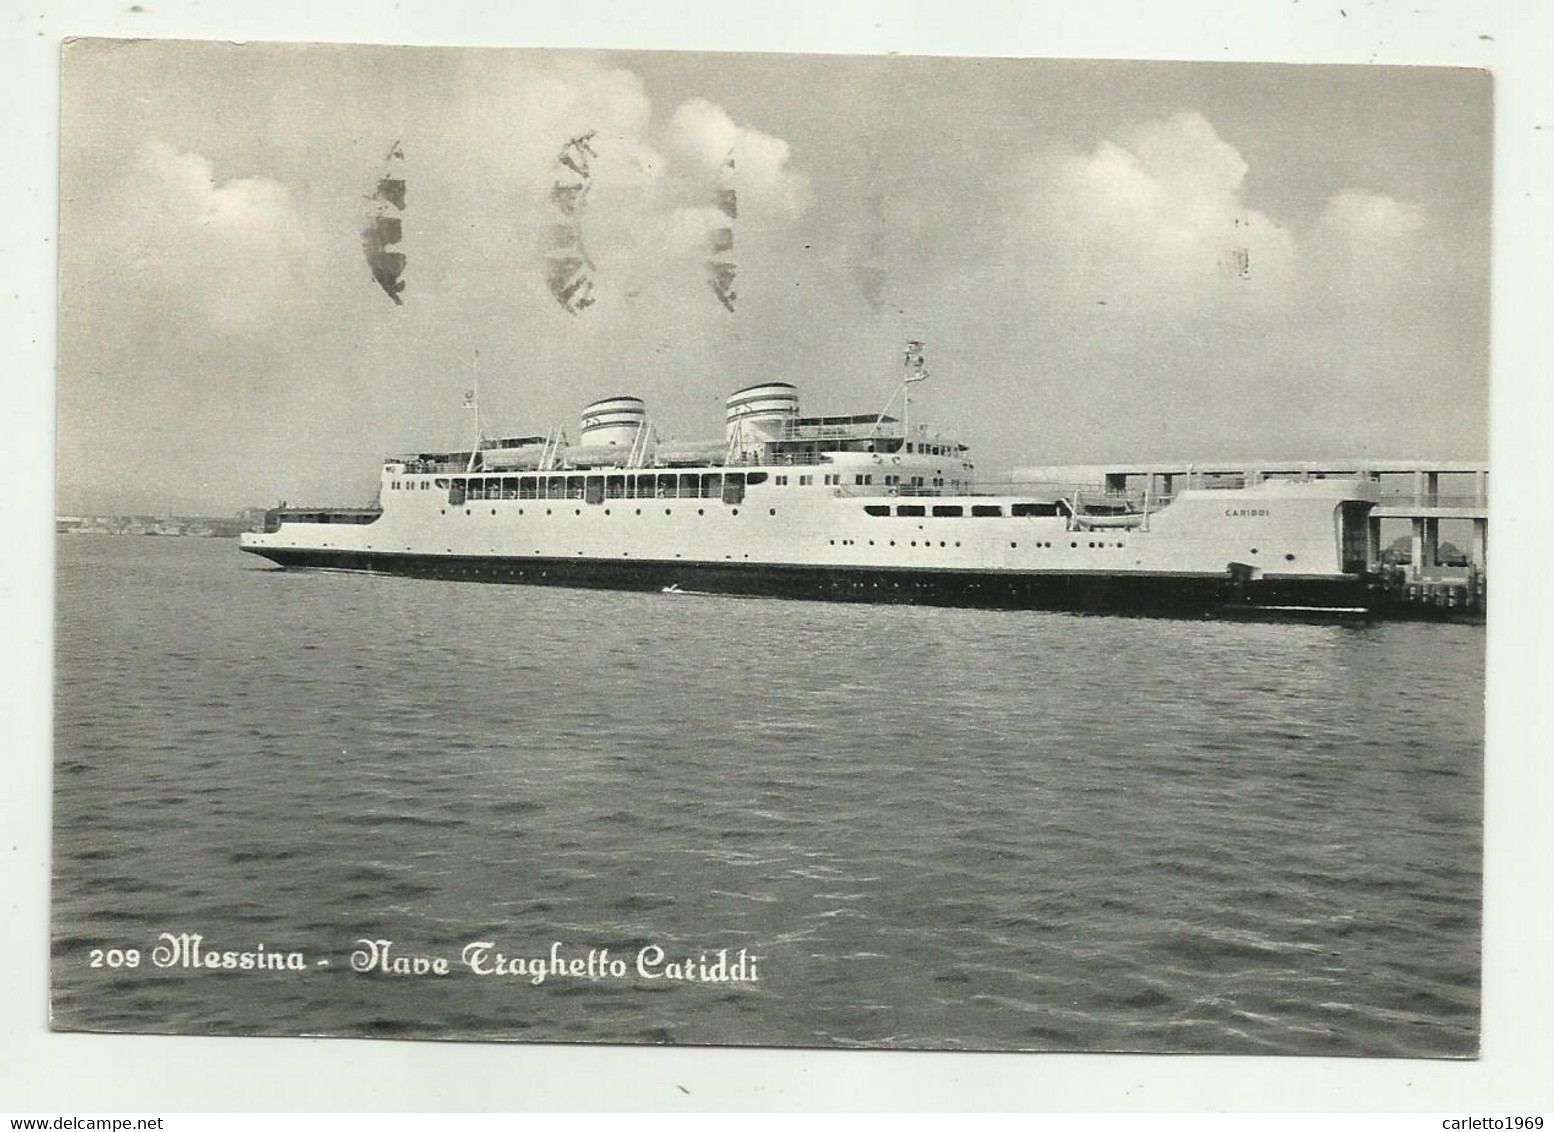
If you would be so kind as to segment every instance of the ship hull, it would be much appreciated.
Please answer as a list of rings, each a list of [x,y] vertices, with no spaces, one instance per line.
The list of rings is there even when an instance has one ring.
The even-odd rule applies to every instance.
[[[653,592],[669,590],[681,595],[757,596],[808,600],[1178,616],[1325,619],[1367,618],[1374,606],[1375,588],[1362,576],[1281,577],[1267,580],[1187,573],[1081,571],[1071,572],[778,564],[672,560],[436,555],[303,547],[245,546],[245,550],[290,569],[337,570],[411,578]]]

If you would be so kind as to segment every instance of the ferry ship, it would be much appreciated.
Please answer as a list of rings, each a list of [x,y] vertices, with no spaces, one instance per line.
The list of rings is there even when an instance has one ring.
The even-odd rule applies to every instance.
[[[779,380],[748,386],[727,397],[724,438],[699,445],[659,440],[642,399],[624,394],[595,401],[582,411],[579,443],[569,444],[564,431],[480,441],[466,451],[414,453],[384,461],[377,508],[273,508],[262,529],[241,535],[240,548],[289,568],[330,569],[425,578],[703,594],[1175,615],[1364,616],[1380,601],[1379,550],[1369,514],[1380,490],[1367,478],[1250,482],[1229,488],[1197,484],[1170,494],[1069,483],[980,485],[967,446],[910,418],[909,384],[924,375],[912,344],[900,411],[858,415],[804,416],[797,387]]]

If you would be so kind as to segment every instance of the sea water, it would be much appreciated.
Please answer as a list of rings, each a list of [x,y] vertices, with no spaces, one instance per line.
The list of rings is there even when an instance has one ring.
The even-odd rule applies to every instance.
[[[58,1027],[167,1032],[825,1046],[1471,1056],[1479,1039],[1484,629],[1440,624],[1313,625],[1102,617],[515,587],[275,570],[222,538],[58,539],[53,1008]]]

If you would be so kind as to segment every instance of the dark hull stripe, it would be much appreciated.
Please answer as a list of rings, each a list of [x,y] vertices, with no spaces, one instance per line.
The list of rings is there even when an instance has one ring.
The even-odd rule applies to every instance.
[[[1180,574],[1053,573],[944,569],[813,566],[625,559],[457,556],[274,547],[243,547],[288,568],[345,570],[416,578],[643,591],[657,591],[673,585],[684,593],[1014,609],[1040,609],[1195,616],[1207,614],[1276,619],[1299,615],[1323,618],[1364,617],[1374,603],[1372,587],[1358,578],[1327,578],[1237,582],[1226,576]]]

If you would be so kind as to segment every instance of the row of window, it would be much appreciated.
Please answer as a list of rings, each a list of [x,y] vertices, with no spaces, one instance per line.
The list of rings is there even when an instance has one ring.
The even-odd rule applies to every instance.
[[[882,476],[882,485],[891,487],[906,485],[917,488],[925,487],[929,481],[923,476],[904,477],[898,474],[886,474]],[[793,486],[812,486],[814,475],[806,474],[794,476],[787,474],[776,474],[773,478],[773,485],[778,487]],[[854,486],[872,486],[874,482],[873,473],[854,473]],[[840,487],[842,476],[838,473],[823,475],[823,485]],[[934,477],[931,485],[941,489],[946,486],[946,480],[942,477]],[[952,479],[949,483],[950,488],[959,488],[962,481]],[[753,473],[754,477],[764,478],[764,473]],[[759,482],[758,478],[752,478],[751,482]]]
[[[719,498],[743,497],[744,487],[764,483],[768,473],[661,473],[473,476],[436,479],[436,486],[450,491],[451,496],[471,500],[494,499],[571,499],[596,503],[608,499]],[[398,490],[401,484],[397,480],[391,486]]]
[[[1125,543],[1118,541],[1113,542],[1103,541],[1091,541],[1086,544],[1088,548],[1097,549],[1110,548],[1119,549],[1124,548]],[[1037,548],[1051,549],[1054,545],[1051,541],[1037,542],[1031,545]],[[1070,541],[1070,548],[1079,549],[1080,543],[1076,541]],[[1018,548],[1019,542],[1010,542],[1010,548]]]
[[[912,476],[905,479],[899,474],[888,474],[883,476],[883,483],[887,486],[898,486],[906,483],[913,487],[921,488],[929,481],[923,476]],[[873,484],[873,474],[856,474],[855,479],[855,485],[864,486]],[[943,488],[947,485],[944,477],[940,476],[932,478],[932,486],[936,488]],[[961,481],[953,479],[948,482],[948,486],[953,490],[958,490],[961,486]]]
[[[733,507],[727,513],[737,517],[740,513],[739,507]],[[605,507],[602,512],[605,517],[614,514],[611,508]],[[697,516],[706,516],[706,508],[697,508],[696,512]],[[574,508],[572,513],[576,516],[580,516],[584,513],[582,508]],[[543,512],[545,516],[551,516],[554,512],[552,508],[546,508]],[[774,508],[769,508],[768,516],[776,516],[778,511]],[[473,514],[473,508],[465,507],[464,514],[468,516]],[[516,512],[519,517],[525,516],[525,509],[520,507]],[[494,517],[500,512],[495,508],[491,508],[488,513]],[[640,508],[635,508],[633,513],[637,516],[641,516],[644,511]],[[663,513],[667,516],[674,513],[672,508],[665,508]],[[447,514],[448,508],[439,509],[439,514]]]
[[[773,477],[773,485],[779,487],[792,485],[801,486],[812,486],[814,477],[810,474],[803,474],[795,477],[785,474],[778,474]],[[823,479],[823,486],[841,486],[841,474],[824,474]],[[870,482],[870,477],[858,476],[855,482],[861,484]],[[764,473],[754,473],[754,475],[764,478]]]
[[[1092,541],[1087,544],[1089,548],[1122,548],[1126,545],[1122,542],[1098,542]],[[848,546],[857,545],[857,539],[831,539],[828,543],[833,546],[839,545]],[[960,541],[949,542],[942,540],[937,543],[942,549],[952,545],[957,548],[962,545]],[[1053,545],[1050,541],[1028,544],[1036,548],[1052,549]],[[920,544],[926,548],[934,546],[933,540],[923,539]],[[919,540],[911,540],[906,544],[916,548],[919,544]],[[1009,545],[1013,549],[1018,549],[1019,543],[1012,540]],[[885,544],[891,547],[897,546],[896,540],[890,540]],[[1070,548],[1078,548],[1080,544],[1076,541],[1071,541]],[[876,545],[876,541],[872,539],[866,541],[871,547]]]
[[[934,505],[930,507],[920,504],[898,504],[893,508],[886,504],[870,504],[864,506],[865,514],[877,517],[887,517],[893,513],[899,517],[965,517],[969,509],[959,504]],[[1054,517],[1060,514],[1059,505],[1055,503],[1020,502],[1011,504],[1008,513],[1014,517]],[[969,507],[970,517],[1003,517],[1005,513],[1003,506],[994,504],[974,504]]]
[[[756,485],[766,481],[767,473],[658,473],[635,475],[562,475],[480,476],[435,479],[437,489],[463,490],[470,499],[493,498],[523,499],[546,498],[587,498],[590,484],[599,484],[600,498],[644,498],[711,497],[719,495],[727,484]],[[883,475],[883,485],[922,487],[928,483],[924,476]],[[396,478],[390,482],[391,490],[429,490],[435,485],[432,479],[411,480]],[[814,476],[777,474],[773,480],[774,486],[812,486]],[[854,486],[872,486],[873,474],[854,474]],[[823,475],[823,485],[840,487],[842,476],[836,473]],[[938,489],[947,485],[943,477],[935,477],[931,483]],[[949,486],[960,487],[960,481],[952,480]]]

